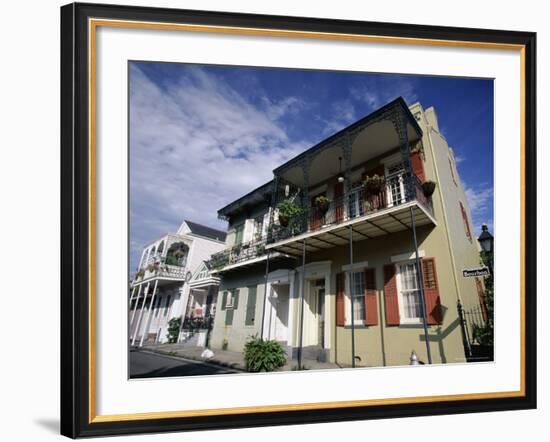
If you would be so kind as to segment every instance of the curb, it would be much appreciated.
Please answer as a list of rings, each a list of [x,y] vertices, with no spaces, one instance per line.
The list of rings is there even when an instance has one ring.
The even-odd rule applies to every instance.
[[[182,355],[175,352],[169,352],[160,350],[150,349],[138,350],[141,351],[145,351],[175,358],[191,360],[204,363],[207,363],[221,367],[227,368],[244,373],[247,372],[245,369],[238,365],[234,365],[218,360],[215,358],[207,359],[203,359],[199,357],[192,355]]]

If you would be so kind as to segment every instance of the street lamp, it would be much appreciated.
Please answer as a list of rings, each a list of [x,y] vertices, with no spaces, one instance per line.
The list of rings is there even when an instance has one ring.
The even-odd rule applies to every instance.
[[[487,225],[483,224],[482,227],[482,232],[478,238],[478,242],[480,243],[481,248],[484,252],[489,253],[493,251],[493,249],[494,237],[488,232],[488,228]]]
[[[478,238],[478,241],[480,245],[490,271],[491,275],[493,274],[493,251],[494,239],[493,235],[489,233],[487,225],[483,224],[482,227],[482,232]]]

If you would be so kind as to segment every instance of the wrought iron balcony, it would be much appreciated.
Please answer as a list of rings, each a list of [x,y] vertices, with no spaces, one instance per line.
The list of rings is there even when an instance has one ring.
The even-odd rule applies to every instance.
[[[344,223],[352,225],[354,220],[361,221],[376,213],[385,214],[396,219],[391,213],[403,207],[408,203],[417,202],[433,219],[433,210],[431,198],[424,195],[420,180],[413,174],[409,185],[404,175],[399,175],[388,179],[381,189],[374,192],[363,184],[354,188],[341,196],[333,199],[327,206],[321,207],[309,204],[305,207],[298,207],[297,214],[281,222],[281,216],[271,224],[268,233],[268,245],[306,234],[324,231]]]
[[[181,258],[177,258],[173,256],[162,257],[153,259],[149,259],[147,265],[136,272],[133,282],[134,284],[143,281],[157,277],[160,278],[164,278],[174,280],[184,280],[185,276],[186,261],[186,257]]]
[[[215,270],[220,270],[227,266],[240,263],[261,257],[266,254],[265,247],[266,243],[265,239],[257,240],[239,244],[225,250],[212,255],[209,264]]]

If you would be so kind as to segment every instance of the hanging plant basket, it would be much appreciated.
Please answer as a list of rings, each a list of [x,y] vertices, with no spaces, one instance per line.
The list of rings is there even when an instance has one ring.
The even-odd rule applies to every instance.
[[[323,196],[318,196],[314,201],[314,205],[319,212],[321,216],[324,216],[327,212],[329,208],[330,204],[330,200],[327,197]]]
[[[364,183],[366,191],[368,195],[374,195],[379,194],[382,190],[385,184],[385,177],[375,174],[374,175],[366,177]]]
[[[428,198],[431,197],[435,190],[436,184],[435,182],[431,181],[426,181],[422,183],[422,189],[424,196]]]
[[[289,216],[281,214],[280,213],[278,217],[279,223],[282,227],[287,227],[289,223]]]

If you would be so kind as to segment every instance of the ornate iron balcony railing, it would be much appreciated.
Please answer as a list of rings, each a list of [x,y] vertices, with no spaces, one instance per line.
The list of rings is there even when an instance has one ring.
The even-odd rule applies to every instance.
[[[350,191],[334,199],[324,208],[310,204],[299,209],[300,213],[288,218],[283,225],[279,216],[279,221],[274,219],[269,227],[267,240],[269,244],[309,232],[315,231],[328,226],[338,224],[382,210],[402,205],[416,199],[433,217],[433,210],[431,198],[425,196],[419,178],[413,175],[408,186],[405,175],[401,174],[387,179],[384,185],[378,190],[367,189],[364,184],[356,187]]]
[[[229,265],[239,263],[263,256],[266,253],[265,248],[266,242],[264,238],[257,240],[239,244],[232,247],[212,255],[209,263],[211,267],[216,270],[219,270]]]

